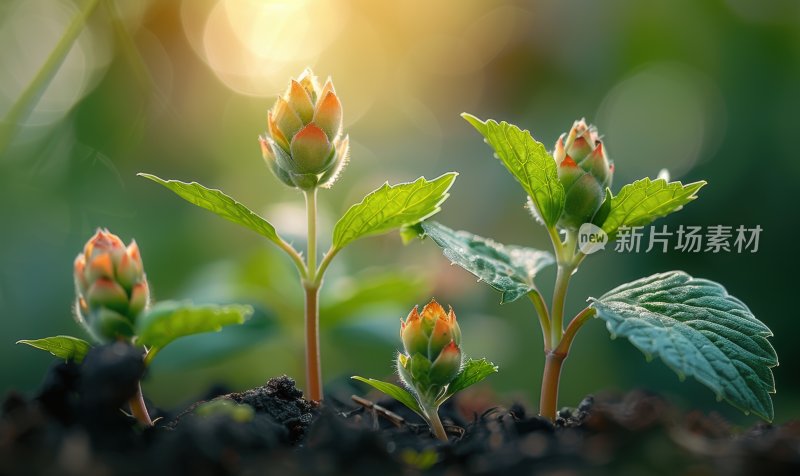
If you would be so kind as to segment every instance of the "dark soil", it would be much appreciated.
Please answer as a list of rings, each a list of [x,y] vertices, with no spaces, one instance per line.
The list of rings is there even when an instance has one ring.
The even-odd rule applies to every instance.
[[[94,349],[82,364],[62,363],[52,366],[36,397],[30,399],[13,393],[4,398],[0,420],[0,475],[201,475],[256,474],[436,475],[485,474],[521,475],[624,474],[751,475],[800,474],[800,421],[778,426],[760,424],[746,431],[737,431],[719,416],[696,413],[682,414],[660,396],[638,391],[619,397],[587,397],[575,408],[562,410],[555,425],[530,413],[520,405],[492,408],[479,414],[471,409],[482,406],[472,401],[469,393],[442,408],[441,414],[452,439],[447,444],[434,439],[418,417],[391,399],[353,402],[345,385],[335,388],[322,407],[303,399],[293,380],[285,376],[269,380],[264,386],[240,393],[212,394],[203,399],[246,405],[251,409],[229,405],[213,411],[200,411],[202,401],[177,414],[152,412],[158,419],[154,428],[143,429],[122,411],[144,371],[139,353],[128,346],[114,345]],[[229,409],[246,409],[243,415]]]

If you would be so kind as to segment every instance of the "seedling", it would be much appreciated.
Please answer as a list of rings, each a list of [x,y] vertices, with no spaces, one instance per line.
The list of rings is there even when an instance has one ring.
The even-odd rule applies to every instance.
[[[413,182],[394,185],[385,184],[354,205],[339,219],[334,228],[331,246],[318,264],[317,239],[317,192],[319,188],[330,188],[340,175],[349,158],[349,137],[342,132],[342,106],[330,78],[322,86],[308,68],[295,80],[291,80],[285,94],[277,99],[267,118],[268,130],[259,140],[263,158],[272,172],[283,184],[301,191],[305,197],[307,221],[307,252],[305,257],[281,237],[269,222],[219,190],[209,189],[195,182],[187,183],[174,180],[164,180],[148,173],[139,175],[161,184],[189,202],[260,234],[275,244],[289,256],[297,269],[305,294],[306,393],[311,400],[322,400],[321,361],[319,347],[319,293],[326,270],[339,251],[358,239],[413,225],[437,213],[457,174],[448,173],[430,181],[422,177]]]
[[[771,368],[779,364],[775,351],[767,339],[773,333],[739,300],[728,294],[722,285],[678,271],[657,274],[622,285],[597,298],[588,298],[589,304],[564,327],[564,307],[570,279],[591,250],[579,244],[579,235],[602,237],[601,231],[611,240],[627,228],[644,225],[678,210],[694,199],[705,180],[687,184],[662,178],[638,180],[621,188],[615,196],[609,188],[614,170],[596,130],[581,120],[558,139],[552,154],[527,131],[505,122],[484,121],[465,113],[463,117],[477,130],[528,195],[528,206],[535,219],[547,229],[555,254],[529,248],[506,245],[429,221],[407,231],[429,237],[442,248],[446,257],[502,293],[501,304],[527,296],[533,304],[542,331],[545,359],[539,413],[551,420],[555,420],[561,368],[579,329],[593,316],[604,320],[612,337],[626,337],[649,358],[659,357],[683,379],[692,376],[714,392],[718,400],[725,400],[741,410],[771,421],[775,415],[770,394],[776,392]],[[549,309],[533,278],[544,266],[557,264],[554,292]]]
[[[352,377],[367,384],[394,398],[422,417],[429,425],[434,435],[440,440],[447,441],[447,436],[438,414],[439,407],[456,393],[484,379],[498,370],[496,366],[484,359],[478,360],[468,359],[465,363],[461,347],[461,332],[452,308],[447,312],[433,299],[420,313],[415,305],[405,322],[401,320],[401,335],[404,351],[397,354],[396,368],[400,378],[408,390],[387,382],[356,376]]]
[[[253,312],[251,307],[238,305],[218,306],[210,305],[196,306],[189,303],[166,301],[151,305],[149,287],[138,246],[134,240],[126,247],[121,239],[107,230],[98,230],[75,260],[74,273],[76,296],[74,311],[76,320],[87,331],[93,342],[100,344],[122,341],[142,347],[144,364],[148,366],[159,351],[178,337],[219,330],[224,326],[243,323]],[[17,341],[48,352],[59,358],[81,362],[93,345],[85,340],[70,336],[61,335],[33,340]],[[136,394],[129,402],[132,414],[144,425],[153,426],[139,384]]]

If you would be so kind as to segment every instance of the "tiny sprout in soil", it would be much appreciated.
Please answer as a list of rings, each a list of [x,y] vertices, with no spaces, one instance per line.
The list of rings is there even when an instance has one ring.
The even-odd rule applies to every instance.
[[[444,441],[449,440],[438,414],[440,406],[456,393],[484,379],[491,374],[497,372],[497,367],[484,359],[463,361],[463,355],[461,347],[461,332],[452,308],[447,312],[433,299],[420,313],[415,305],[405,321],[401,321],[401,337],[405,352],[398,352],[396,366],[398,375],[409,391],[390,383],[357,376],[353,377],[393,397],[423,418],[428,424],[436,437]]]

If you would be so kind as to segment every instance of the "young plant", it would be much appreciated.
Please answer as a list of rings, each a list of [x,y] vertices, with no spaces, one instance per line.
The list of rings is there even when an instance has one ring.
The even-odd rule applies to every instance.
[[[74,261],[74,276],[76,295],[74,309],[75,317],[96,344],[103,344],[120,341],[143,347],[143,361],[147,367],[157,353],[176,338],[195,334],[220,330],[223,326],[243,323],[252,313],[252,307],[236,305],[222,306],[207,305],[199,306],[172,301],[166,301],[151,305],[148,284],[138,246],[134,240],[126,247],[120,238],[106,230],[98,230]],[[33,340],[21,340],[17,342],[47,351],[59,358],[81,362],[92,346],[88,341],[74,337],[61,335]],[[135,395],[129,402],[132,414],[144,425],[152,425],[139,384]]]
[[[396,366],[399,377],[409,391],[388,382],[356,376],[352,377],[369,385],[394,398],[422,417],[429,425],[434,435],[440,440],[447,441],[447,436],[438,414],[439,407],[457,392],[479,382],[498,370],[497,366],[483,359],[475,360],[469,359],[464,363],[461,347],[461,332],[452,307],[447,313],[434,299],[423,308],[421,315],[415,305],[405,322],[401,320],[401,337],[405,352],[398,352]]]
[[[195,182],[187,183],[174,180],[165,180],[149,174],[138,174],[164,186],[191,203],[248,228],[270,240],[289,256],[297,269],[305,294],[306,393],[308,398],[318,401],[322,399],[321,361],[319,347],[319,294],[325,272],[337,253],[357,239],[413,225],[437,213],[457,174],[448,173],[430,181],[422,177],[414,181],[391,186],[387,183],[369,194],[359,203],[351,207],[335,224],[331,246],[318,264],[316,219],[317,213],[317,189],[331,188],[348,160],[349,138],[342,133],[342,107],[330,78],[321,86],[311,71],[307,68],[297,80],[291,80],[286,92],[268,113],[268,131],[259,141],[263,157],[273,174],[286,185],[304,193],[307,213],[307,252],[305,257],[281,237],[269,222],[219,190],[209,189]]]
[[[598,298],[589,298],[589,304],[564,326],[564,308],[570,279],[591,249],[579,245],[579,234],[612,240],[627,229],[644,225],[680,209],[695,198],[704,181],[687,184],[644,178],[624,186],[614,196],[609,188],[614,170],[595,128],[577,120],[569,132],[559,137],[552,155],[526,131],[505,122],[483,121],[464,113],[464,118],[483,136],[495,155],[516,179],[528,195],[528,206],[535,219],[547,229],[556,255],[529,248],[505,245],[462,231],[454,231],[436,222],[425,222],[411,231],[429,237],[442,248],[446,257],[502,293],[501,303],[510,302],[527,295],[533,304],[542,330],[545,361],[539,412],[550,420],[555,420],[561,368],[579,329],[593,316],[604,320],[613,337],[626,337],[650,359],[658,356],[683,379],[689,375],[710,388],[720,400],[725,400],[746,413],[753,413],[768,421],[773,420],[774,412],[770,394],[776,392],[771,368],[778,364],[777,354],[767,339],[773,334],[741,301],[729,295],[721,285],[677,271],[658,274],[621,285]],[[554,291],[549,309],[533,280],[540,269],[555,262],[557,268]]]

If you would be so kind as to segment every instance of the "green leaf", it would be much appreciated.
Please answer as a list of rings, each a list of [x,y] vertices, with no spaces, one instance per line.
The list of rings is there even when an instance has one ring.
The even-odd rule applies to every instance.
[[[483,358],[479,360],[468,359],[461,371],[451,383],[448,387],[446,395],[438,402],[439,405],[456,393],[478,383],[491,375],[498,372],[499,367]]]
[[[380,313],[381,310],[403,310],[411,302],[418,298],[423,291],[431,287],[425,276],[406,272],[378,273],[368,271],[331,281],[323,291],[320,315],[326,316],[320,323],[322,329],[333,328],[351,320],[370,314]]]
[[[139,173],[138,175],[160,184],[169,189],[185,200],[195,205],[210,211],[221,217],[250,229],[276,243],[280,244],[281,240],[275,229],[271,224],[251,210],[219,190],[207,188],[197,182],[187,183],[175,180],[165,180],[151,174]]]
[[[458,174],[453,171],[428,182],[423,176],[411,183],[404,183],[392,186],[387,183],[369,194],[358,204],[352,206],[336,224],[333,233],[333,245],[340,249],[357,239],[367,236],[379,234],[395,229],[415,224],[439,212],[440,206],[449,196],[448,191]]]
[[[161,349],[174,340],[180,337],[207,332],[218,331],[224,326],[243,323],[254,312],[251,306],[233,305],[220,306],[214,305],[195,305],[172,301],[164,301],[155,305],[137,320],[136,331],[138,344]]]
[[[538,214],[549,228],[555,225],[564,209],[565,193],[562,185],[558,179],[556,162],[541,143],[535,140],[527,130],[520,130],[517,126],[504,122],[498,123],[493,120],[482,121],[475,116],[465,113],[461,116],[484,136],[486,142],[494,149],[497,157],[522,186],[531,198]]]
[[[649,357],[659,357],[682,378],[692,376],[711,389],[719,399],[724,399],[746,413],[751,412],[769,421],[774,418],[773,405],[769,394],[775,392],[774,379],[770,369],[778,364],[777,354],[767,339],[773,334],[763,323],[756,319],[746,305],[726,292],[722,285],[703,279],[696,279],[681,271],[673,271],[647,277],[615,288],[598,299],[590,298],[599,318],[605,320],[612,337],[623,336]]]
[[[395,399],[425,419],[423,412],[415,398],[410,392],[396,385],[386,382],[374,379],[357,376],[350,377],[351,378],[365,383]]]
[[[89,343],[81,339],[64,335],[56,336],[32,340],[20,340],[15,343],[20,344],[24,344],[46,351],[59,358],[66,360],[73,360],[80,363],[92,347]]]
[[[442,248],[446,257],[502,293],[501,303],[511,302],[525,295],[535,288],[534,278],[541,269],[555,262],[553,256],[547,252],[519,246],[506,245],[463,231],[455,231],[437,222],[427,221],[422,223],[422,227],[427,235]]]
[[[680,182],[668,182],[663,179],[652,180],[647,177],[624,186],[619,193],[611,199],[609,212],[602,225],[603,230],[609,235],[609,239],[613,239],[620,227],[644,226],[659,218],[681,209],[686,204],[696,198],[696,192],[705,185],[706,181],[700,181],[684,185]]]

